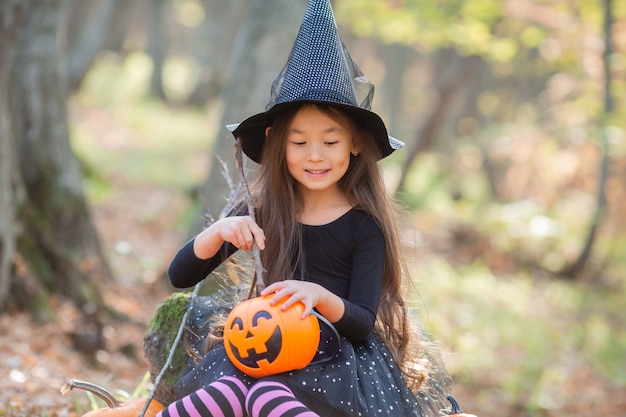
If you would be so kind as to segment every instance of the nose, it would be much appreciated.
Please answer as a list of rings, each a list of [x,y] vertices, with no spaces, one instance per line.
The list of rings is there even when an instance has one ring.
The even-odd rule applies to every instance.
[[[309,161],[319,161],[324,159],[323,152],[323,145],[320,143],[312,142],[309,148],[308,157]]]

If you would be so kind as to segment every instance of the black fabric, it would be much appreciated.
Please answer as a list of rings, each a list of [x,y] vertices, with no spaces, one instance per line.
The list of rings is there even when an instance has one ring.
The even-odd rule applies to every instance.
[[[406,384],[400,371],[387,347],[373,331],[375,316],[378,307],[384,261],[385,244],[382,232],[371,216],[361,210],[353,209],[331,223],[320,226],[303,226],[307,280],[319,283],[343,298],[346,307],[344,315],[335,325],[342,335],[340,349],[329,361],[300,370],[273,375],[269,377],[289,387],[300,401],[321,416],[421,417],[427,414]],[[256,380],[237,370],[227,357],[222,343],[211,350],[197,363],[190,363],[187,372],[176,385],[176,391],[181,398],[221,377],[230,375],[240,378],[249,388]],[[213,259],[199,260],[193,253],[193,242],[189,242],[175,257],[169,270],[172,284],[186,287],[191,286],[203,279],[216,266],[227,258],[231,252],[230,245],[225,245]]]
[[[413,417],[436,416],[430,409],[430,399],[421,394],[419,402],[414,393],[407,386],[398,367],[384,343],[374,334],[365,341],[353,343],[342,337],[340,351],[330,361],[320,365],[311,365],[301,370],[282,373],[265,378],[279,382],[287,386],[304,405],[321,416]],[[257,380],[242,373],[227,358],[223,344],[219,344],[204,355],[200,362],[189,367],[190,371],[183,376],[174,387],[179,398],[190,394],[219,378],[228,375],[238,378],[250,388]]]
[[[418,360],[426,365],[428,376],[418,392],[409,393],[399,371],[389,356],[386,346],[373,335],[367,339],[372,340],[374,348],[365,349],[362,343],[350,343],[342,336],[339,355],[336,347],[337,341],[333,332],[326,326],[321,327],[321,340],[315,360],[320,358],[329,359],[327,362],[309,366],[307,372],[275,375],[262,380],[274,379],[289,386],[300,401],[323,417],[344,417],[353,414],[341,408],[332,407],[328,401],[317,389],[334,390],[339,397],[345,397],[345,387],[350,385],[349,381],[377,380],[380,387],[396,385],[385,397],[384,401],[391,404],[399,398],[403,409],[416,410],[387,415],[403,416],[420,416],[437,417],[442,415],[441,409],[449,408],[449,402],[445,399],[449,392],[451,381],[444,368],[437,346],[429,341],[427,334],[420,333],[422,341]],[[215,316],[225,317],[239,299],[245,298],[248,293],[247,286],[225,287],[210,296],[197,296],[190,308],[184,342],[187,352],[196,352],[197,355],[190,355],[181,377],[175,388],[179,398],[205,386],[224,375],[230,375],[242,380],[249,387],[255,380],[244,375],[236,369],[225,356],[223,345],[219,345],[206,355],[204,349],[204,341],[210,331]],[[370,375],[369,368],[375,362],[382,378],[378,374]],[[378,413],[362,413],[362,416],[380,417]],[[356,354],[345,355],[351,348]],[[325,381],[321,386],[317,386],[320,380]],[[350,375],[348,379],[342,378],[346,375]],[[198,356],[203,357],[199,362]],[[307,392],[306,387],[312,388]]]
[[[207,260],[200,259],[196,257],[193,249],[195,238],[193,238],[184,245],[178,252],[171,262],[168,269],[168,274],[172,285],[177,288],[187,288],[192,287],[206,277],[231,255],[237,251],[237,248],[229,243],[225,243],[215,256]]]
[[[307,274],[305,280],[317,283],[344,299],[345,312],[342,318],[334,324],[338,331],[350,340],[355,341],[365,340],[373,330],[379,301],[385,249],[384,237],[379,227],[368,214],[360,210],[353,209],[329,224],[318,226],[303,225],[304,246]],[[188,288],[202,280],[238,249],[226,242],[215,256],[206,260],[197,258],[193,250],[194,238],[180,249],[170,264],[168,272],[172,285],[178,288]]]

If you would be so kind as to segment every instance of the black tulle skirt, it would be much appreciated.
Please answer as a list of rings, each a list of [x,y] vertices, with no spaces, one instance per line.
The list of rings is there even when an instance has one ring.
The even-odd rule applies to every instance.
[[[445,401],[447,380],[439,382],[431,379],[425,387],[426,391],[413,392],[407,385],[401,372],[386,345],[374,334],[364,342],[352,343],[342,336],[337,343],[336,335],[328,329],[322,328],[321,343],[313,363],[322,362],[300,370],[278,374],[267,377],[280,382],[289,387],[299,400],[322,417],[356,416],[387,417],[431,417],[440,415]],[[238,370],[228,359],[223,344],[218,344],[205,354],[198,360],[189,359],[186,369],[175,387],[178,398],[185,396],[224,376],[236,376],[249,386],[258,381]],[[206,332],[193,324],[207,323],[199,315],[195,321],[192,314],[191,324],[192,334],[201,335]]]

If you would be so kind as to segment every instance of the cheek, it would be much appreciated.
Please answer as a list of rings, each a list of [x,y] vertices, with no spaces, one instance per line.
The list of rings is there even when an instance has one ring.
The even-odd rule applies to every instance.
[[[345,174],[350,164],[350,155],[351,155],[349,151],[345,151],[340,154],[337,154],[334,159],[334,163],[336,167],[340,170],[341,170],[342,174]]]
[[[296,150],[287,150],[285,157],[286,165],[289,173],[293,176],[300,169],[298,169],[301,165],[301,157]]]

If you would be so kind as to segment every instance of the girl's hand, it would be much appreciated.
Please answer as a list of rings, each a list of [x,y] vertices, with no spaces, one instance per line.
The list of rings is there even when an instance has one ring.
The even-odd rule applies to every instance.
[[[265,246],[265,236],[263,231],[253,219],[249,216],[235,216],[224,218],[217,221],[213,226],[216,226],[216,230],[223,241],[231,243],[238,248],[245,250],[252,250],[254,241],[262,251]]]
[[[288,309],[297,302],[302,302],[305,307],[301,318],[305,318],[311,313],[312,309],[316,307],[322,315],[332,322],[335,322],[342,317],[344,310],[343,300],[322,286],[318,284],[310,282],[297,280],[285,280],[271,284],[262,291],[260,295],[275,294],[270,301],[271,305],[275,305],[286,297],[288,298],[281,306],[282,311]]]
[[[233,216],[218,220],[209,227],[196,236],[194,244],[194,251],[197,257],[201,259],[207,259],[215,255],[224,242],[229,242],[239,249],[248,250],[252,250],[254,241],[262,251],[265,247],[265,236],[263,231],[253,219],[249,216]]]

